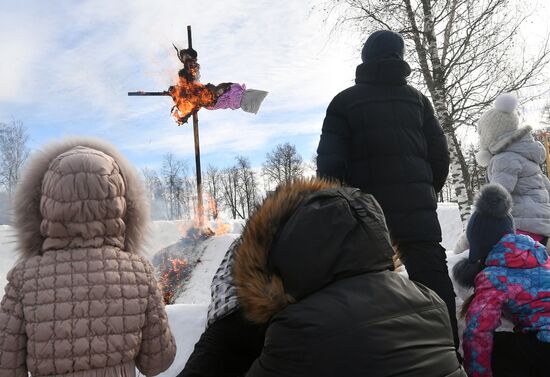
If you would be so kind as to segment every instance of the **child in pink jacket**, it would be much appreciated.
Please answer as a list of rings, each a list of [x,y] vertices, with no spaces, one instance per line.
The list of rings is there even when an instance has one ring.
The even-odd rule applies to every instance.
[[[498,184],[491,184],[483,187],[475,205],[476,209],[470,219],[466,230],[470,247],[469,257],[458,263],[453,270],[456,279],[461,285],[475,287],[474,295],[465,303],[466,321],[463,343],[465,369],[470,377],[529,376],[538,377],[549,376],[548,361],[550,357],[550,261],[545,247],[527,235],[515,234],[514,223],[511,214],[512,199],[507,190]],[[514,325],[514,332],[495,332],[504,317],[512,321]]]

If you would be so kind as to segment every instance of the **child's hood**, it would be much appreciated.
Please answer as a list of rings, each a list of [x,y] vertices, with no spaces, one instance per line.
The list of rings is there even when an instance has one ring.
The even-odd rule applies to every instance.
[[[539,164],[543,163],[546,158],[546,152],[544,146],[539,142],[534,139],[531,133],[526,134],[520,139],[514,142],[501,151],[504,152],[513,152],[519,154],[527,159]]]
[[[528,159],[540,164],[545,158],[545,150],[541,143],[535,140],[534,139],[531,133],[532,129],[530,126],[526,126],[517,130],[505,133],[497,137],[488,145],[484,147],[480,145],[480,150],[476,155],[476,159],[479,164],[484,167],[488,167],[491,158],[500,153],[505,152],[514,152],[519,154]]]
[[[18,240],[18,253],[23,260],[46,251],[77,247],[88,247],[115,246],[130,252],[136,252],[140,250],[149,221],[148,207],[142,183],[137,173],[125,158],[111,145],[98,139],[90,138],[69,138],[51,143],[41,150],[34,152],[25,169],[17,188],[14,203],[14,226]]]
[[[526,269],[544,266],[550,267],[547,250],[543,245],[535,241],[529,236],[517,234],[506,234],[495,246],[486,258],[485,263],[488,266],[505,267],[509,268]]]

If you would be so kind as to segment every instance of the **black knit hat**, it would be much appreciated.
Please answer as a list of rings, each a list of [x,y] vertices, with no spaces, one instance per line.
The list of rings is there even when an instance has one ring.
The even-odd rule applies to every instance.
[[[382,59],[397,59],[404,60],[405,46],[404,41],[401,35],[395,32],[387,30],[381,30],[373,33],[369,36],[363,47],[361,55],[363,62],[367,62]]]
[[[474,263],[478,261],[484,262],[488,254],[491,250],[505,234],[514,233],[514,223],[511,215],[512,199],[508,191],[502,186],[498,184],[490,184],[483,186],[474,204],[475,209],[470,218],[467,227],[466,233],[470,245],[469,258],[469,263]]]

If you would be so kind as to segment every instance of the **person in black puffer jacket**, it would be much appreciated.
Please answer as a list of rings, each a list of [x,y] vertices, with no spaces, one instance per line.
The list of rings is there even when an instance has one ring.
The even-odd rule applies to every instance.
[[[381,208],[372,196],[354,188],[344,187],[321,180],[300,180],[280,187],[252,214],[245,227],[242,235],[230,249],[213,282],[213,300],[210,308],[208,325],[180,376],[268,377],[283,376],[303,377],[374,376],[467,377],[456,358],[445,304],[433,291],[402,276],[393,270],[393,251]]]
[[[410,278],[431,288],[446,302],[449,312],[457,350],[459,345],[456,317],[455,294],[447,270],[445,250],[441,246],[441,230],[436,211],[437,205],[437,194],[442,188],[447,178],[450,160],[446,139],[428,99],[420,92],[407,84],[406,78],[412,71],[404,59],[404,40],[399,34],[389,31],[377,31],[369,37],[362,51],[363,63],[358,66],[356,72],[356,84],[337,95],[328,106],[317,151],[317,172],[320,177],[331,178],[374,195],[384,211],[392,242],[396,246],[400,258],[406,267]]]

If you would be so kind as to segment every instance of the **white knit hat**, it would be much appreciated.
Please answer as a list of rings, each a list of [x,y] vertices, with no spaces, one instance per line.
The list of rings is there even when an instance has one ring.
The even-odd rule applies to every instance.
[[[516,113],[518,102],[517,96],[508,93],[498,96],[495,102],[494,107],[486,111],[481,117],[478,123],[479,145],[479,151],[476,158],[482,166],[487,166],[491,157],[502,150],[504,146],[509,145],[510,138],[515,140],[522,137],[528,131],[523,129],[519,130],[519,118]]]

